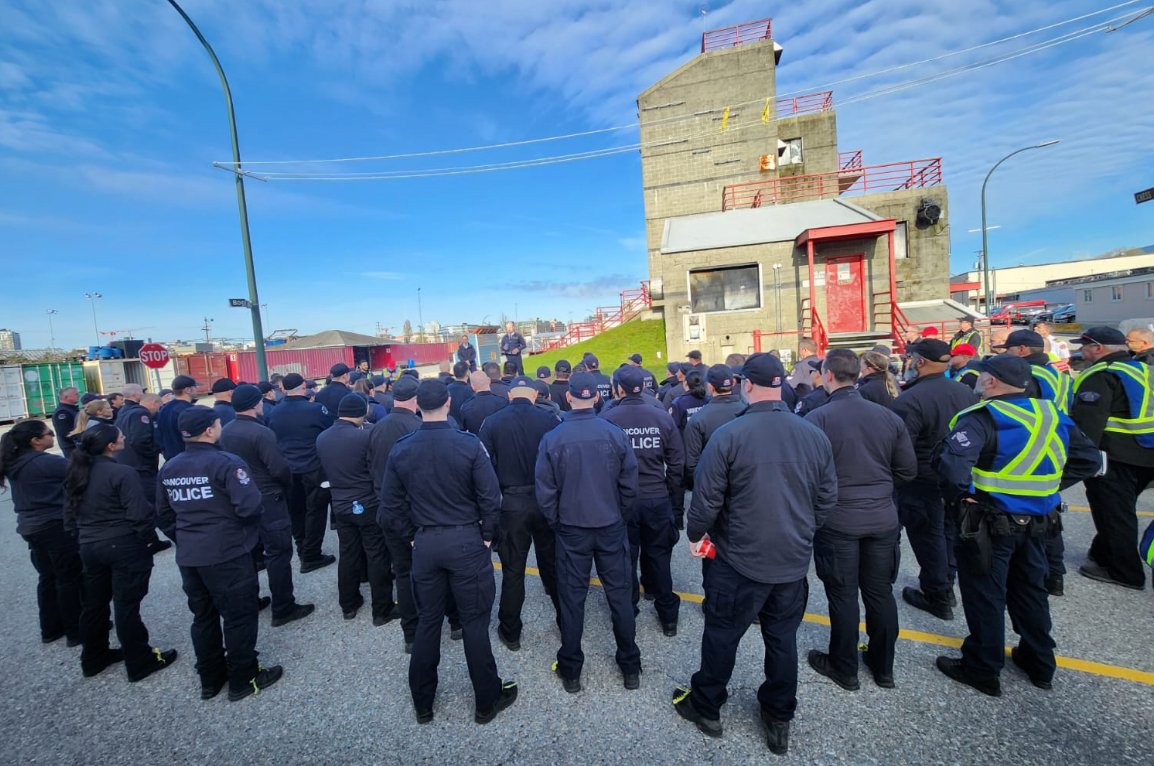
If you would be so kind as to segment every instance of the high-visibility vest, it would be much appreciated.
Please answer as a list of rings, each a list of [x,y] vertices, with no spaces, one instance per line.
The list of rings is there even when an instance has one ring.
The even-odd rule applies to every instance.
[[[1154,520],[1147,527],[1139,545],[1139,551],[1142,558],[1149,566],[1154,567]]]
[[[1053,402],[1064,415],[1069,413],[1073,395],[1073,385],[1069,376],[1062,373],[1050,366],[1031,365],[1031,372],[1037,383],[1043,398]]]
[[[982,491],[1002,510],[1014,514],[1047,515],[1060,503],[1060,484],[1068,453],[1068,430],[1062,426],[1063,416],[1049,400],[1028,398],[1012,400],[987,400],[959,412],[950,423],[951,430],[962,415],[986,409],[996,426],[997,446],[992,464],[984,468],[976,466],[972,469],[972,491]]]
[[[1105,431],[1134,437],[1141,446],[1154,449],[1154,368],[1136,360],[1100,362],[1086,369],[1074,383],[1075,395],[1087,379],[1093,375],[1103,371],[1113,374],[1120,380],[1127,395],[1129,411],[1129,417],[1121,418],[1112,416],[1108,418]]]

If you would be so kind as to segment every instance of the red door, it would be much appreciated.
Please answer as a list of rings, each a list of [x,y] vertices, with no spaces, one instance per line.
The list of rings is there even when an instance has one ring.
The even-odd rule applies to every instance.
[[[862,332],[866,330],[864,281],[863,276],[863,254],[846,256],[828,257],[825,264],[826,292],[827,332],[834,333]]]

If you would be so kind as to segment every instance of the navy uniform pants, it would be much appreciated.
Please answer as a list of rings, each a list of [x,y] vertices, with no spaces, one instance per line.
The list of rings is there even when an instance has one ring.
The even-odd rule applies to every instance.
[[[418,610],[412,582],[412,547],[408,542],[385,531],[385,539],[391,562],[392,572],[396,586],[396,601],[405,643],[412,643],[415,639],[418,622]],[[456,604],[451,591],[447,597],[445,612],[452,631],[462,627]]]
[[[392,595],[393,577],[390,558],[383,531],[376,520],[375,506],[360,515],[342,514],[335,517],[339,546],[337,581],[339,602],[343,612],[358,609],[364,602],[360,589],[362,573],[367,572],[371,594],[372,616],[377,617],[387,616],[395,606]]]
[[[970,633],[962,644],[962,661],[976,675],[990,677],[999,675],[1005,661],[1005,614],[1008,610],[1015,629],[1020,634],[1019,657],[1030,670],[1031,675],[1046,680],[1051,679],[1056,668],[1047,591],[1045,587],[1047,568],[1043,538],[1016,531],[1011,535],[991,537],[992,559],[988,570],[982,567],[973,548],[965,544],[958,547],[959,581],[962,603]]]
[[[521,354],[506,354],[505,358],[507,362],[512,362],[516,364],[516,375],[524,375],[523,358],[523,350]]]
[[[459,612],[466,660],[478,711],[491,708],[500,693],[502,682],[498,675],[489,637],[489,625],[496,588],[490,548],[483,543],[479,525],[453,527],[426,527],[418,530],[412,548],[412,587],[419,614],[417,630],[410,661],[409,682],[415,710],[432,710],[438,683],[441,636],[449,595],[453,596]]]
[[[503,495],[499,537],[497,547],[502,566],[502,585],[498,612],[499,624],[498,629],[506,640],[519,641],[523,627],[521,616],[525,598],[525,572],[530,546],[534,547],[542,584],[553,603],[555,611],[558,612],[555,554],[555,535],[543,516],[531,494],[514,494],[507,491]]]
[[[814,552],[816,571],[826,590],[831,626],[828,654],[834,671],[842,677],[856,677],[858,673],[859,610],[858,601],[859,589],[865,606],[866,630],[869,640],[869,663],[874,673],[892,676],[895,646],[899,631],[898,614],[893,589],[900,562],[900,529],[878,534],[860,535],[846,534],[822,527],[815,535]]]
[[[1120,462],[1110,459],[1106,476],[1085,480],[1086,494],[1096,531],[1088,556],[1107,570],[1111,577],[1126,584],[1144,586],[1145,572],[1137,551],[1138,527],[1136,505],[1139,494],[1154,482],[1154,467],[1141,467]]]
[[[263,509],[259,531],[258,551],[262,547],[272,604],[272,616],[276,618],[288,616],[296,607],[291,564],[293,549],[293,542],[287,504],[280,494],[263,496]]]
[[[83,606],[80,617],[80,631],[83,642],[81,659],[82,667],[99,666],[109,650],[109,604],[110,600],[118,640],[123,650],[126,669],[130,676],[146,669],[154,660],[148,632],[140,616],[140,603],[147,594],[153,565],[151,551],[135,534],[114,539],[82,544],[79,549],[84,568]]]
[[[258,630],[259,586],[251,555],[246,553],[234,559],[209,566],[180,567],[183,586],[193,618],[191,636],[197,659],[196,668],[203,681],[215,682],[227,674],[230,690],[238,691],[248,686],[258,671],[256,644]]]
[[[646,592],[654,595],[654,605],[661,624],[677,624],[679,615],[680,599],[673,591],[671,572],[671,556],[679,535],[674,523],[673,507],[669,497],[661,498],[639,498],[636,503],[633,520],[628,523],[628,534],[633,572],[632,581],[632,599],[636,615],[640,597],[640,586],[636,575],[639,563]]]
[[[957,565],[954,551],[957,539],[956,525],[953,520],[946,518],[945,507],[940,491],[936,486],[915,481],[897,489],[895,495],[900,519],[920,567],[919,581],[922,592],[932,600],[943,602],[948,599],[956,575]]]
[[[292,487],[287,499],[292,526],[293,537],[296,542],[298,557],[302,563],[318,560],[322,554],[322,545],[325,534],[330,493],[321,487],[321,471],[314,471],[293,474]]]
[[[1062,526],[1060,522],[1053,534],[1045,538],[1044,543],[1048,574],[1049,577],[1065,575],[1067,571],[1064,562],[1065,547],[1062,532]]]
[[[640,673],[640,651],[635,640],[635,617],[632,599],[632,567],[625,521],[607,527],[589,528],[559,525],[556,530],[557,589],[562,643],[557,653],[558,672],[565,679],[579,678],[583,667],[584,655],[581,647],[584,623],[585,603],[589,591],[591,570],[594,563],[609,605],[616,644],[616,662],[623,673]]]
[[[705,622],[701,648],[701,669],[692,676],[690,699],[695,709],[706,719],[720,719],[720,709],[728,698],[727,686],[732,676],[739,644],[755,618],[759,618],[765,652],[764,665],[765,681],[758,689],[758,702],[769,720],[783,722],[792,720],[796,707],[798,668],[796,637],[808,599],[808,581],[804,578],[794,582],[771,584],[757,582],[743,576],[720,557],[711,561],[706,579]]]
[[[81,606],[83,569],[78,547],[74,537],[65,532],[61,521],[55,521],[42,528],[23,536],[29,548],[31,561],[38,574],[37,597],[41,638],[47,639],[64,634],[74,638],[79,636],[79,622]]]

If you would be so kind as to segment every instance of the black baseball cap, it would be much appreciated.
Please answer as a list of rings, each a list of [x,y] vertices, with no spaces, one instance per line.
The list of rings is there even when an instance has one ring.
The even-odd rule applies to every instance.
[[[412,399],[416,396],[420,382],[411,376],[401,376],[398,380],[394,382],[391,389],[395,401],[407,401]]]
[[[187,375],[177,375],[172,382],[172,389],[174,392],[196,387],[197,384],[195,379]]]
[[[569,392],[575,398],[585,400],[590,400],[596,397],[597,393],[597,381],[589,372],[580,372],[575,374],[570,378],[569,385]]]
[[[1016,330],[1008,335],[1004,343],[991,346],[992,349],[1003,349],[1016,346],[1039,347],[1044,347],[1045,342],[1042,336],[1036,332],[1029,330]]]
[[[1089,328],[1078,338],[1071,342],[1083,345],[1089,344],[1110,345],[1125,345],[1126,341],[1125,335],[1120,331],[1114,328],[1103,326]]]
[[[936,338],[922,338],[924,339],[911,344],[907,348],[908,352],[916,354],[929,361],[941,363],[945,363],[949,362],[952,355],[950,345]]]
[[[211,408],[200,406],[192,406],[180,413],[178,420],[178,428],[183,439],[190,439],[201,435],[219,419],[215,411]]]
[[[564,359],[561,359],[556,362],[554,366],[554,371],[557,373],[569,374],[572,369],[570,362]]]
[[[786,375],[784,367],[778,357],[768,353],[756,353],[747,358],[741,369],[741,375],[755,385],[766,387],[780,387],[784,383]]]
[[[344,363],[336,363],[331,367],[329,372],[331,377],[340,377],[350,372],[350,368]]]
[[[707,372],[706,381],[716,389],[720,389],[728,390],[733,388],[735,381],[732,370],[725,365],[719,364],[710,367]]]
[[[687,358],[691,359],[702,360],[702,355],[699,350],[692,350],[687,354]]]
[[[615,375],[619,386],[623,389],[626,394],[640,394],[644,387],[644,375],[639,367],[626,366],[619,369]]]
[[[680,371],[681,367],[681,362],[672,361],[672,362],[667,363],[667,372],[674,374]]]
[[[508,385],[510,392],[519,388],[525,388],[537,391],[533,379],[524,375],[520,375],[513,378]]]
[[[1030,363],[1024,358],[1008,354],[1001,354],[973,363],[974,368],[981,372],[986,372],[1003,382],[1015,388],[1026,389],[1032,377]]]
[[[536,378],[540,379],[544,379],[550,377],[551,372],[548,366],[539,366],[536,371]]]
[[[599,360],[593,353],[584,353],[583,362],[587,369],[599,369]]]
[[[643,358],[641,354],[635,353],[628,357],[629,361],[633,362],[633,363],[638,365],[642,364]]]

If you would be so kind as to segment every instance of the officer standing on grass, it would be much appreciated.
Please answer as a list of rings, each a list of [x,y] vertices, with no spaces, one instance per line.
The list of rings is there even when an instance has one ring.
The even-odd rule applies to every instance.
[[[519,375],[513,381],[510,393],[510,405],[489,416],[480,429],[479,436],[491,460],[499,482],[502,498],[499,537],[497,547],[502,565],[502,581],[497,638],[511,651],[519,651],[523,626],[521,615],[525,597],[525,569],[530,546],[534,547],[543,587],[557,610],[555,550],[555,536],[538,506],[534,492],[534,465],[542,438],[559,424],[559,417],[533,405],[537,392],[532,380]]]
[[[727,699],[738,647],[750,624],[758,619],[765,648],[765,681],[758,690],[761,719],[766,728],[768,749],[778,755],[787,753],[790,723],[795,714],[798,675],[796,638],[808,598],[807,572],[812,558],[814,534],[835,507],[838,493],[836,469],[829,440],[818,428],[789,412],[780,399],[786,373],[778,357],[760,352],[749,357],[742,369],[742,388],[750,407],[739,417],[713,434],[699,462],[686,531],[697,555],[709,554],[699,546],[708,537],[716,552],[705,583],[705,624],[701,648],[701,665],[688,687],[676,688],[672,700],[679,715],[695,723],[708,736],[722,736],[720,709]]]
[[[510,321],[506,323],[506,334],[500,339],[500,351],[506,357],[506,362],[514,364],[514,374],[520,375],[524,373],[522,354],[527,345],[523,337],[517,330],[514,322]]]
[[[594,561],[609,605],[617,649],[616,658],[626,689],[640,688],[640,651],[635,640],[635,615],[632,599],[632,574],[626,523],[633,517],[638,488],[638,466],[626,436],[618,427],[596,416],[595,407],[598,401],[597,380],[591,373],[578,373],[571,376],[568,397],[572,411],[561,424],[542,439],[535,465],[536,496],[542,512],[557,536],[558,595],[562,644],[553,667],[569,694],[581,691],[580,677],[584,661],[581,645],[590,574]]]
[[[497,476],[480,440],[448,425],[449,395],[445,385],[433,379],[420,382],[415,398],[423,416],[421,428],[396,442],[388,459],[381,492],[380,523],[412,546],[412,588],[419,610],[419,620],[409,668],[409,683],[418,723],[425,724],[433,721],[433,705],[437,688],[441,629],[450,592],[459,606],[466,659],[475,695],[475,722],[485,725],[517,699],[517,683],[500,680],[487,631],[496,589],[490,549],[499,523],[501,496]]]
[[[218,447],[221,428],[219,420],[210,408],[190,407],[180,415],[178,426],[188,448],[161,468],[158,516],[162,530],[176,541],[176,559],[193,617],[192,636],[201,684],[201,699],[213,699],[227,684],[229,701],[239,701],[276,683],[284,673],[281,666],[262,667],[257,661],[256,641],[258,632],[259,584],[251,553],[258,540],[263,504],[261,493],[244,461]]]
[[[262,415],[268,400],[262,397],[259,388],[246,384],[237,387],[233,392],[231,404],[236,411],[236,418],[222,429],[219,444],[221,448],[236,455],[247,465],[252,479],[261,493],[262,510],[258,530],[259,544],[263,549],[272,609],[272,627],[279,627],[308,616],[314,611],[314,604],[299,604],[295,600],[292,572],[293,543],[290,520],[286,498],[292,487],[291,468],[279,449],[275,434],[263,424]]]
[[[1059,490],[1095,475],[1102,465],[1096,448],[1051,401],[1027,397],[1026,390],[1032,380],[1030,365],[1024,358],[1000,355],[978,363],[982,402],[959,413],[951,422],[951,429],[938,458],[938,471],[950,494],[951,507],[957,509],[960,539],[957,551],[959,583],[970,635],[963,641],[961,658],[939,657],[935,663],[942,673],[989,696],[1001,696],[1000,673],[1004,664],[1005,610],[1021,640],[1010,657],[1038,688],[1050,690],[1056,666],[1045,580],[1047,572],[1044,540],[1056,518],[1061,500]]]

